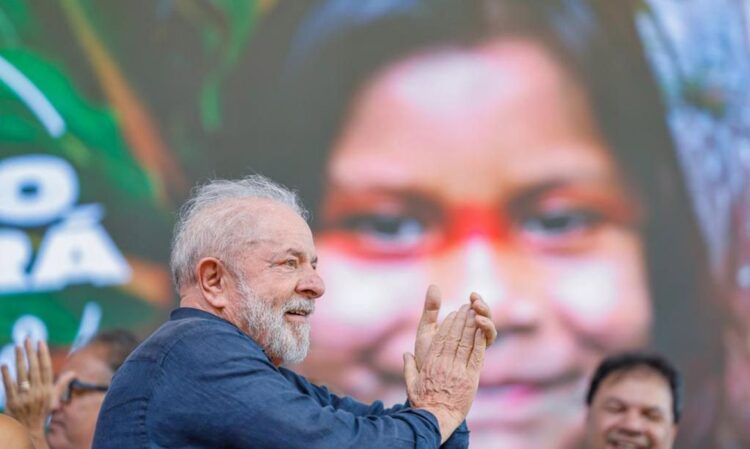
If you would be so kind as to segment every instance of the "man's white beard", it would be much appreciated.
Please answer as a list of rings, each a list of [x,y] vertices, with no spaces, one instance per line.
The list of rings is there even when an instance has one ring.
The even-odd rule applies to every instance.
[[[238,286],[242,297],[241,307],[250,336],[258,342],[270,358],[278,360],[283,364],[291,364],[300,362],[306,357],[310,343],[310,323],[291,323],[286,321],[284,317],[286,312],[292,310],[298,310],[308,311],[310,315],[314,309],[314,301],[295,296],[278,309],[274,308],[270,301],[257,297],[250,287],[241,279]]]

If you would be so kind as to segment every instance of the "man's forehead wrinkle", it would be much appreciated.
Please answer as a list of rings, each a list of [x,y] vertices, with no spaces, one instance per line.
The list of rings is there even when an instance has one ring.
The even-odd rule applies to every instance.
[[[240,251],[249,251],[264,259],[278,258],[286,254],[294,252],[300,257],[311,260],[315,255],[314,242],[311,231],[305,220],[293,209],[287,205],[274,200],[263,198],[240,197],[227,199],[211,206],[207,209],[208,215],[212,212],[234,222],[246,229],[234,229],[230,230],[237,240],[235,248],[241,246]]]
[[[274,253],[279,256],[284,255],[291,255],[302,258],[311,260],[312,261],[317,261],[317,255],[313,252],[294,246],[288,246]]]
[[[290,254],[317,260],[317,255],[313,248],[309,249],[305,248],[303,244],[292,241],[292,238],[283,238],[283,239],[273,236],[255,236],[257,237],[247,239],[247,244],[250,246],[255,246],[266,245],[272,248],[272,254],[275,256]],[[305,237],[301,233],[299,237]],[[296,234],[290,234],[293,236]]]

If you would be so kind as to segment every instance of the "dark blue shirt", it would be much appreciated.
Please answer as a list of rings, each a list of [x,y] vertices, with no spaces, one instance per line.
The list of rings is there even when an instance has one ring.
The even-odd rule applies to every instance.
[[[287,369],[275,367],[257,343],[230,323],[209,313],[194,309],[183,308],[173,311],[170,318],[131,355],[115,375],[100,412],[92,449],[191,448],[438,448],[441,439],[436,419],[431,413],[401,405],[386,409],[379,400],[370,405],[335,395]],[[453,449],[468,448],[468,431],[464,423],[442,447]]]

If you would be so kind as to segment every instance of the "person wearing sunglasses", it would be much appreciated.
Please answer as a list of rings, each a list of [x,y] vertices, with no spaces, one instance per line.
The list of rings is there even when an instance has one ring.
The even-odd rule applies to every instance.
[[[106,392],[110,385],[99,385],[82,382],[74,378],[67,385],[60,397],[60,402],[65,404],[70,403],[73,397],[79,396],[89,392]]]
[[[47,345],[41,341],[35,348],[30,339],[25,340],[24,348],[16,347],[16,379],[12,379],[7,365],[2,367],[3,380],[7,399],[6,412],[24,425],[29,431],[37,449],[63,449],[90,448],[99,410],[112,377],[115,372],[139,342],[132,333],[122,330],[114,330],[98,334],[88,344],[68,355],[57,379],[53,381],[52,366]]]

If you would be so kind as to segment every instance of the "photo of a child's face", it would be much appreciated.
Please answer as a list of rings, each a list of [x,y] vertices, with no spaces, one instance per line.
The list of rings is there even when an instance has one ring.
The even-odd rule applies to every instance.
[[[384,68],[359,91],[347,121],[332,149],[321,211],[322,228],[315,237],[328,290],[313,318],[313,348],[305,367],[309,375],[331,382],[333,386],[369,399],[403,400],[402,353],[412,350],[415,327],[421,311],[424,286],[435,282],[443,291],[445,309],[454,309],[476,290],[503,321],[498,342],[488,351],[479,391],[469,419],[473,447],[569,447],[578,440],[583,409],[582,396],[589,375],[604,353],[642,346],[648,340],[652,315],[644,267],[637,201],[628,193],[620,172],[593,119],[587,100],[577,84],[542,46],[530,40],[498,38],[466,50],[446,50],[416,55]]]

